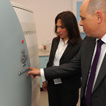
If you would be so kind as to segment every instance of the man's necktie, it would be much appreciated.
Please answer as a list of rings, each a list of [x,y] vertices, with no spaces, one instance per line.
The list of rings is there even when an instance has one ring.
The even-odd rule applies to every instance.
[[[91,98],[92,88],[95,76],[97,65],[99,58],[101,50],[101,45],[102,47],[103,42],[100,38],[98,41],[97,48],[94,59],[92,63],[91,70],[89,78],[87,87],[86,92],[86,106],[91,106]]]

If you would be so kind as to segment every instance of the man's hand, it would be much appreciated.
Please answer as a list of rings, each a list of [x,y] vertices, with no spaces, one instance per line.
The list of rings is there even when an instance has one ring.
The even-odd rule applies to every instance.
[[[29,75],[32,75],[33,80],[36,76],[40,76],[40,69],[35,68],[31,67],[28,68],[32,71],[30,71],[27,73],[27,77],[29,77]]]

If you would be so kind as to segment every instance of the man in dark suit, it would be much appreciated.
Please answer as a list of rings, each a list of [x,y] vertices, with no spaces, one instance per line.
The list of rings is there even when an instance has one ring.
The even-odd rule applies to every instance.
[[[70,63],[62,65],[58,67],[54,67],[48,68],[44,70],[44,74],[47,81],[48,80],[55,78],[61,77],[72,76],[78,73],[79,69],[81,68],[82,79],[81,94],[81,106],[106,106],[106,54],[105,56],[106,52],[106,0],[85,0],[81,6],[80,11],[81,20],[80,21],[80,25],[84,27],[83,28],[87,36],[83,41],[80,51],[78,54]],[[31,67],[32,71],[28,72],[28,75],[33,74],[31,75],[36,75],[40,76],[40,71],[37,69],[32,68]],[[99,42],[102,42],[101,45]],[[100,40],[98,41],[98,39],[102,39]]]

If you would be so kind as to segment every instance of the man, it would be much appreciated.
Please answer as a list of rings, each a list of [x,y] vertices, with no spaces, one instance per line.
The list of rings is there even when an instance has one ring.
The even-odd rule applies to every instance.
[[[78,54],[70,63],[62,65],[58,67],[53,67],[44,69],[44,73],[46,80],[49,80],[55,78],[61,77],[72,76],[75,74],[77,74],[79,69],[81,68],[82,81],[81,92],[81,106],[106,106],[106,55],[105,57],[106,49],[106,0],[85,0],[81,6],[80,9],[80,17],[81,15],[80,25],[84,27],[83,28],[87,36],[83,41],[82,46],[79,53]],[[40,77],[40,70],[33,68],[29,68],[33,70],[31,71],[29,71],[27,75],[29,76],[30,74],[35,75],[39,75]],[[98,39],[102,39],[100,40],[98,42]]]

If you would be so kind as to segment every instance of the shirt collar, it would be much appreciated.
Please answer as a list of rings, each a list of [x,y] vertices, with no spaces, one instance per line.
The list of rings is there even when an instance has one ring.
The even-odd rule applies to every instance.
[[[61,42],[63,42],[65,46],[68,42],[68,38],[65,42],[65,44],[61,38],[60,41]]]
[[[101,39],[105,44],[106,42],[106,33]]]
[[[106,45],[106,33],[101,39]],[[100,39],[96,39],[96,41],[98,40]]]

